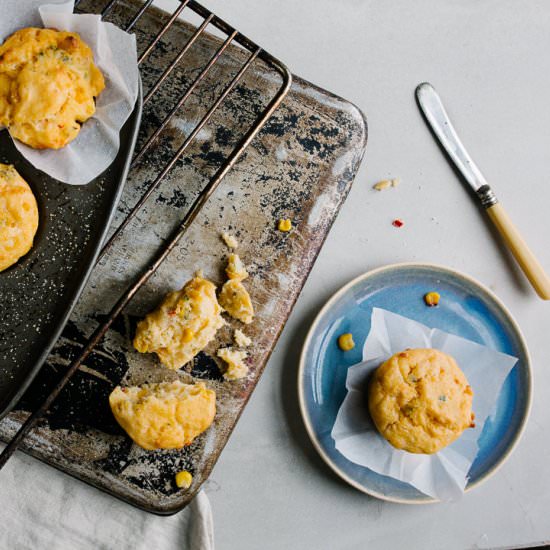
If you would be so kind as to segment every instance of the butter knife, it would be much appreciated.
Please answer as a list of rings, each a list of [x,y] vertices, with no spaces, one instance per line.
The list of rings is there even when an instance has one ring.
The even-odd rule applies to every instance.
[[[526,243],[480,171],[467,152],[451,123],[439,96],[431,84],[425,82],[419,85],[416,90],[417,100],[427,122],[452,161],[479,198],[483,207],[526,276],[540,297],[545,300],[550,300],[550,279],[537,259]]]

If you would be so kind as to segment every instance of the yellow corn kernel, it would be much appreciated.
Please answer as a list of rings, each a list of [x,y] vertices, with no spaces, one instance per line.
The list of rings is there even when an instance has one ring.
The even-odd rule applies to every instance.
[[[193,478],[192,474],[189,472],[184,470],[177,473],[175,477],[175,481],[178,488],[182,488],[187,489],[191,486]]]
[[[194,333],[191,329],[187,328],[185,328],[182,333],[182,341],[185,343],[191,342],[194,337]]]
[[[284,232],[289,232],[292,228],[292,223],[290,219],[280,219],[278,223],[278,230]]]
[[[355,346],[355,344],[353,340],[353,337],[351,333],[346,333],[341,335],[340,335],[338,339],[338,346],[339,346],[341,350],[346,351],[352,350]]]
[[[434,291],[425,294],[424,299],[426,305],[430,307],[434,307],[438,305],[440,300],[440,294]]]

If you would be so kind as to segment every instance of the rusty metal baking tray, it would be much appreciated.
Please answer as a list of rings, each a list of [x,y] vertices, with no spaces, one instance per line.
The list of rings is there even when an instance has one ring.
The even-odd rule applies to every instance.
[[[282,104],[226,175],[176,246],[113,324],[51,407],[45,418],[22,443],[22,450],[64,471],[148,511],[163,514],[175,513],[186,505],[207,478],[253,390],[331,226],[351,186],[365,150],[367,136],[364,116],[354,105],[295,77],[291,89]],[[157,248],[168,240],[207,182],[211,180],[240,141],[242,130],[248,128],[281,86],[281,75],[262,60],[254,63],[185,152],[116,239],[96,266],[66,327],[40,373],[12,412],[0,424],[0,438],[11,439],[33,409],[39,406],[109,312],[128,283],[148,265]],[[199,268],[216,283],[221,283],[227,251],[219,235],[224,229],[240,239],[239,253],[251,272],[247,284],[256,308],[256,321],[245,330],[253,340],[249,378],[235,382],[224,382],[215,352],[219,346],[231,342],[232,325],[227,326],[194,362],[176,373],[161,367],[153,356],[138,354],[130,345],[137,321],[170,290],[178,288]],[[178,378],[184,381],[202,380],[217,392],[218,411],[213,426],[184,450],[148,452],[134,446],[112,418],[107,397],[116,383],[130,384]],[[248,55],[241,47],[230,45],[184,106],[171,116],[157,140],[130,172],[110,233],[120,225],[156,177],[159,167],[170,159]],[[194,80],[222,42],[218,37],[202,33],[188,53],[187,60],[159,91],[163,100],[144,107],[138,150],[151,139],[188,82]],[[162,39],[150,65],[141,68],[145,91],[159,78],[159,70],[196,31],[196,26],[179,20]],[[167,16],[155,9],[148,9],[134,29],[141,43],[149,44]],[[126,21],[139,4],[124,0],[111,13],[113,22]],[[185,492],[175,487],[174,473],[185,468],[195,476],[191,488]],[[283,234],[275,229],[278,218],[292,218],[294,231]]]
[[[111,166],[97,178],[85,186],[71,186],[60,183],[34,168],[20,156],[6,131],[0,132],[0,163],[13,164],[32,188],[38,203],[40,220],[34,246],[28,254],[15,265],[0,273],[0,419],[12,408],[36,375],[57,340],[75,305],[96,260],[122,192],[139,130],[141,113],[141,94],[132,113],[121,132],[120,151]]]

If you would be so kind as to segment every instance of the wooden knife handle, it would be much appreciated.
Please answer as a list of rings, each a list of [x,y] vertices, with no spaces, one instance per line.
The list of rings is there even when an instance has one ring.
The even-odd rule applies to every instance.
[[[550,300],[550,279],[537,259],[526,243],[501,204],[498,202],[486,208],[487,213],[502,237],[528,279],[540,297],[545,300]]]

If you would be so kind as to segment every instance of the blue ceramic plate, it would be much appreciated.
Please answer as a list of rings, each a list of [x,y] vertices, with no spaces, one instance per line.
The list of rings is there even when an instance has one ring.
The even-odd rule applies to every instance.
[[[298,382],[301,411],[311,439],[321,456],[336,473],[359,490],[382,499],[403,503],[427,503],[436,501],[407,484],[374,472],[365,467],[352,463],[337,451],[330,435],[338,410],[346,394],[345,381],[348,367],[361,361],[362,348],[369,331],[372,308],[377,306],[519,358],[505,382],[496,406],[496,413],[487,421],[479,442],[480,450],[470,471],[470,478],[466,490],[473,488],[493,473],[508,457],[521,436],[530,410],[532,387],[529,355],[521,331],[509,312],[494,294],[471,278],[449,269],[432,265],[400,264],[371,271],[350,282],[333,296],[319,313],[307,336],[301,356]],[[339,334],[352,331],[356,345],[352,351],[342,352],[335,343]],[[442,295],[439,307],[429,308],[424,304],[423,295],[432,290],[436,290]]]

